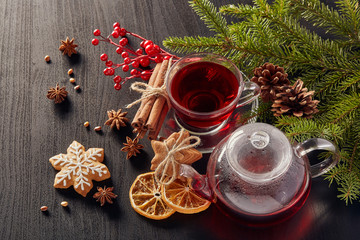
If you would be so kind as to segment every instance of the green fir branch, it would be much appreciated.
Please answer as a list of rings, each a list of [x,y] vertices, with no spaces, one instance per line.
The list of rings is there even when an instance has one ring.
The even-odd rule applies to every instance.
[[[301,12],[302,17],[306,20],[312,22],[316,26],[324,28],[328,31],[327,32],[338,36],[347,38],[352,35],[352,33],[348,26],[346,21],[343,16],[342,16],[336,11],[318,0],[293,0],[293,5],[296,6],[296,10]]]
[[[360,85],[360,73],[358,70],[351,75],[350,74],[340,82],[339,86],[339,90],[340,92],[344,92],[348,90],[349,89],[353,91],[357,91],[355,90],[358,89]]]
[[[330,141],[337,142],[341,141],[344,130],[339,125],[330,123],[324,124],[319,123],[315,120],[311,119],[306,119],[290,116],[282,116],[278,117],[275,126],[285,131],[287,136],[293,141],[301,142],[306,140],[306,139],[318,137],[330,140]]]
[[[357,116],[360,116],[360,94],[355,92],[353,92],[353,93],[345,95],[338,96],[337,99],[333,100],[330,105],[327,109],[326,113],[324,113],[323,118],[328,122],[332,124],[334,124],[347,120],[347,126],[349,123],[349,119],[351,123],[358,120]]]
[[[227,25],[226,19],[218,12],[216,7],[209,1],[205,0],[191,0],[193,1],[189,1],[190,5],[205,23],[209,29],[218,33],[223,37],[226,39],[228,38]]]
[[[163,43],[165,47],[173,50],[179,53],[204,52],[209,51],[215,52],[219,51],[223,51],[225,47],[224,45],[224,41],[220,39],[213,37],[204,37],[198,36],[196,37],[185,37],[181,38],[177,37],[167,37],[163,42]]]
[[[336,2],[338,7],[340,8],[340,12],[345,16],[348,26],[350,29],[350,33],[351,39],[355,41],[359,41],[360,40],[359,36],[360,24],[359,20],[360,18],[360,10],[359,1],[357,0],[342,0]]]
[[[340,163],[339,163],[333,168],[324,175],[325,177],[324,179],[329,181],[329,186],[333,184],[335,182],[339,185],[342,179],[343,175],[348,174],[348,167],[347,165],[342,163],[342,159],[344,159],[343,154],[346,154],[346,152],[341,152],[340,155]]]
[[[345,201],[345,202],[347,206],[350,202],[352,205],[353,201],[354,201],[359,199],[360,191],[360,179],[358,175],[354,172],[350,172],[347,174],[343,174],[340,183],[339,181],[340,188],[339,186],[338,190],[340,193],[338,196],[340,199]]]
[[[219,10],[219,12],[230,16],[240,18],[238,19],[243,19],[247,17],[252,16],[258,9],[257,7],[248,5],[243,5],[239,4],[237,5],[231,4],[227,5],[225,5],[220,7]]]

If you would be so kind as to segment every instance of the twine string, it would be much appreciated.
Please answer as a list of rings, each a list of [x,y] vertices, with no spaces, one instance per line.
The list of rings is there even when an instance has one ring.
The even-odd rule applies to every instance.
[[[148,98],[155,96],[157,97],[160,96],[164,97],[169,108],[169,110],[171,106],[170,104],[170,100],[168,94],[166,90],[166,82],[163,83],[162,86],[158,87],[154,87],[142,82],[135,82],[129,87],[133,90],[143,94],[142,95],[141,98],[138,99],[127,105],[126,108],[130,108],[135,105]],[[170,69],[172,62],[173,58],[172,56],[169,60],[168,65],[166,71],[166,75],[167,75]]]
[[[184,129],[182,129],[179,136],[174,144],[171,149],[168,149],[167,142],[167,140],[164,141],[165,146],[167,151],[167,154],[165,158],[158,166],[155,171],[155,180],[161,184],[167,185],[173,182],[177,177],[176,166],[181,164],[175,158],[175,153],[188,149],[195,147],[199,144],[200,144],[200,138],[195,136],[190,136],[184,139],[180,142],[180,140],[185,132]],[[171,179],[167,179],[167,170],[168,170],[171,165],[172,170],[172,174],[170,178]],[[191,141],[194,140],[195,142],[191,144],[186,144]],[[161,176],[160,178],[158,177]]]
[[[131,85],[131,89],[140,93],[142,93],[142,96],[138,99],[127,105],[126,108],[130,108],[133,106],[150,97],[155,96],[157,97],[160,96],[164,97],[169,107],[170,102],[169,97],[166,90],[166,86],[165,83],[160,87],[153,87],[145,83],[141,82],[136,82]]]

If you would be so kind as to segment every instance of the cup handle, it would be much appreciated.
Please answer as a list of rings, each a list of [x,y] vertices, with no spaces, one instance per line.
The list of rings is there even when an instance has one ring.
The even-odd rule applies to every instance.
[[[313,165],[310,165],[310,171],[312,178],[314,178],[323,174],[327,172],[331,169],[338,163],[339,159],[339,152],[336,146],[331,142],[327,140],[320,138],[313,138],[298,144],[295,148],[295,151],[299,157],[302,157],[315,150],[323,150],[328,151],[334,153],[330,156],[322,161]]]
[[[250,81],[246,81],[244,87],[243,92],[249,91],[250,92],[240,98],[236,107],[240,107],[245,105],[255,100],[259,95],[261,90],[259,86],[255,83]]]

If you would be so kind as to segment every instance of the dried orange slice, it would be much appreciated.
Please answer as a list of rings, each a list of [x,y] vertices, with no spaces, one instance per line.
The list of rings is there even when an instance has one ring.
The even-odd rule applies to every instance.
[[[189,180],[185,181],[179,180],[181,179],[177,179],[168,185],[162,185],[162,197],[165,202],[172,208],[181,213],[190,214],[197,213],[206,210],[210,206],[211,202],[203,198],[198,195],[191,189]]]
[[[175,211],[170,207],[162,200],[161,191],[161,187],[156,181],[154,177],[154,172],[149,172],[140,175],[136,178],[130,189],[129,194],[131,205],[135,211],[144,216],[151,219],[159,220],[167,218],[171,216]]]

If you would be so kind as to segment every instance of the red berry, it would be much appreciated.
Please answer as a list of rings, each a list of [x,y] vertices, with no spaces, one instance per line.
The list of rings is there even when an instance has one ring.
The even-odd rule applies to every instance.
[[[92,44],[95,46],[99,44],[99,40],[97,39],[92,39]]]
[[[114,31],[113,30],[112,35],[114,38],[118,38],[119,36],[119,32],[118,31]]]
[[[153,45],[153,42],[150,40],[146,40],[143,45],[145,49],[147,47],[145,46],[151,45],[149,44]]]
[[[141,78],[144,80],[149,80],[150,76],[151,75],[149,71],[145,71],[141,72]]]
[[[144,48],[144,45],[145,41],[143,41],[140,43],[140,47]]]
[[[156,57],[155,55],[155,62],[157,63],[161,63],[163,61],[163,57],[161,55],[157,55]]]
[[[139,66],[139,61],[134,61],[133,60],[132,65],[134,68],[138,68]]]
[[[168,60],[172,57],[168,55],[164,57],[164,60]]]
[[[130,64],[131,63],[131,59],[129,57],[125,57],[127,58],[124,58],[124,63],[126,64]]]
[[[114,30],[117,26],[118,27],[120,28],[120,24],[117,22],[116,21],[113,25]]]
[[[154,44],[154,48],[157,53],[161,52],[160,51],[160,47],[158,45]]]
[[[107,69],[103,69],[105,70],[103,71],[105,75],[111,75],[109,76],[114,75],[115,71],[113,68],[109,67],[105,68]]]
[[[136,52],[138,55],[142,55],[143,54],[143,50],[141,49],[137,49]]]
[[[127,31],[123,28],[121,28],[119,34],[121,35],[119,36],[123,36],[122,37],[126,35]]]
[[[119,42],[119,43],[121,46],[125,46],[128,42],[128,39],[126,38],[122,38]]]
[[[130,73],[132,75],[137,75],[138,73],[139,72],[135,69],[132,69]]]
[[[95,29],[93,33],[95,37],[96,36],[100,36],[101,35],[101,31],[99,29]]]
[[[113,62],[109,60],[108,61],[107,60],[105,64],[107,67],[111,67],[113,64]]]
[[[125,64],[126,65],[123,65],[122,69],[125,73],[126,72],[129,70],[129,65]]]
[[[115,83],[120,83],[122,79],[121,78],[120,76],[116,75],[113,79]]]
[[[120,85],[122,84],[116,83],[114,85],[114,89],[116,90],[120,90],[122,86]]]
[[[149,44],[145,47],[145,52],[149,55],[151,55],[156,52],[153,51],[155,50],[153,44]]]
[[[140,64],[142,67],[146,67],[150,65],[150,59],[147,57],[145,58],[140,59]]]
[[[101,55],[100,58],[102,61],[107,61],[108,58],[107,53],[106,55],[105,53]]]
[[[108,67],[107,70],[108,75],[111,75],[109,76],[114,75],[115,71],[112,67]]]
[[[124,52],[120,55],[124,58],[129,57],[129,53],[128,52]]]
[[[117,47],[116,49],[116,53],[121,54],[123,52],[123,48],[121,47]]]

